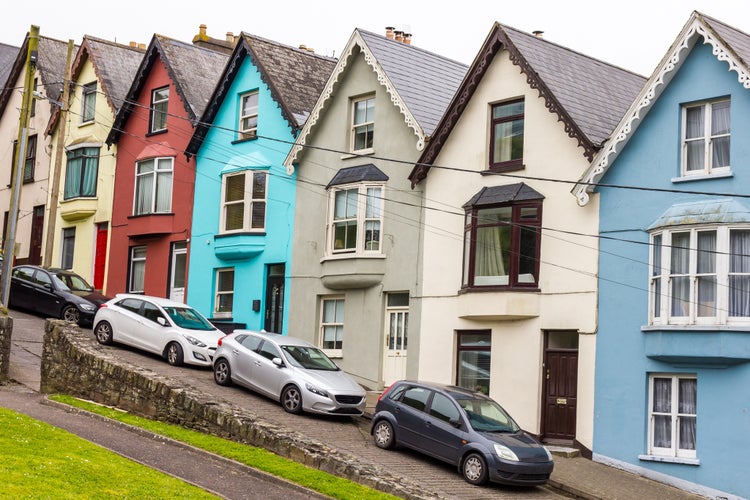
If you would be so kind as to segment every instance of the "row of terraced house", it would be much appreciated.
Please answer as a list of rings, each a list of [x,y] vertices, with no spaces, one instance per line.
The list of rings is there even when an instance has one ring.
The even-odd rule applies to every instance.
[[[337,60],[246,33],[215,40],[202,25],[191,44],[155,34],[148,45],[123,45],[85,35],[66,69],[67,43],[39,36],[33,105],[12,262],[54,265],[75,270],[109,297],[125,291],[167,297],[192,305],[225,330],[242,327],[298,336],[319,345],[362,385],[376,391],[401,378],[424,379],[474,388],[501,402],[523,427],[547,443],[574,445],[592,459],[710,497],[750,498],[745,450],[750,447],[750,119],[750,36],[716,19],[694,11],[649,78],[644,77],[503,24],[495,23],[469,66],[414,46],[409,34],[387,28],[383,35],[355,28]],[[29,36],[20,48],[0,46],[0,69],[8,79],[0,96],[0,173],[10,186]],[[10,189],[0,189],[0,205],[10,206]],[[68,100],[62,103],[66,74],[70,74]]]

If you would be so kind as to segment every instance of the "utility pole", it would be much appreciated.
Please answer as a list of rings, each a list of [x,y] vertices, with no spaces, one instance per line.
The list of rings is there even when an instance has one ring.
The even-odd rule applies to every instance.
[[[61,171],[62,159],[65,154],[65,150],[64,146],[69,102],[72,57],[74,46],[74,41],[69,39],[67,52],[66,69],[60,106],[57,123],[57,129],[58,135],[57,140],[55,161],[53,169],[52,181],[50,185],[50,203],[47,224],[47,230],[43,263],[44,266],[51,266],[53,242],[56,228],[56,221],[59,196],[59,183]]]
[[[28,46],[26,62],[26,71],[22,104],[19,122],[19,128],[17,146],[15,150],[14,169],[11,181],[11,197],[9,209],[8,224],[6,231],[6,241],[4,242],[1,286],[2,290],[2,305],[7,308],[10,288],[10,274],[14,257],[15,236],[20,202],[21,188],[25,163],[28,134],[28,126],[33,95],[33,81],[36,70],[36,65],[38,57],[39,27],[32,24],[28,38]]]

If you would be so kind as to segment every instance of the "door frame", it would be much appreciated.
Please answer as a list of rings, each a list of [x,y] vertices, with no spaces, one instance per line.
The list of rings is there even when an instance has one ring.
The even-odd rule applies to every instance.
[[[168,277],[168,298],[175,301],[185,303],[185,292],[187,283],[188,253],[188,245],[187,241],[173,241],[170,246],[169,270]],[[182,287],[175,287],[174,283],[176,264],[176,258],[180,255],[185,255],[185,267],[183,275],[185,282]],[[181,298],[173,297],[174,290],[181,292]],[[177,248],[179,244],[181,248]]]
[[[263,327],[266,331],[276,333],[282,333],[283,329],[285,292],[286,266],[283,262],[275,264],[268,264],[266,267],[266,287],[265,302],[263,310]]]
[[[544,348],[542,370],[541,412],[540,435],[545,443],[574,445],[576,437],[577,419],[576,415],[578,394],[578,361],[579,357],[578,332],[574,330],[565,330],[559,331],[544,331]],[[564,432],[552,432],[548,427],[548,403],[551,397],[555,397],[557,406],[568,407],[571,398],[574,406],[573,418],[568,421]],[[553,356],[575,357],[575,373],[562,374],[563,377],[573,377],[573,381],[568,381],[567,378],[562,379],[562,384],[550,379],[560,371],[553,371],[551,360]],[[574,346],[550,346],[550,336],[562,334],[575,335]],[[551,395],[551,387],[562,387],[570,389],[564,394]]]

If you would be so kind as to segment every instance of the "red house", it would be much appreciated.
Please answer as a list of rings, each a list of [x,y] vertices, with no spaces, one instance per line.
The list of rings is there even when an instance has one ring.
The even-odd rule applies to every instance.
[[[184,151],[192,136],[195,124],[202,114],[228,59],[227,54],[158,35],[154,35],[106,141],[109,146],[117,142],[117,158],[115,174],[107,287],[105,293],[110,296],[123,292],[141,293],[170,298],[184,303],[186,290],[195,175],[194,164],[188,164]]]

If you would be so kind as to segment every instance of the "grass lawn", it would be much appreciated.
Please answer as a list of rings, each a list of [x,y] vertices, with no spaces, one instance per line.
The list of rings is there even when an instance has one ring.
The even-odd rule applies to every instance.
[[[63,395],[53,395],[50,399],[83,409],[127,424],[145,429],[155,434],[162,435],[170,438],[236,461],[285,479],[326,495],[338,499],[366,500],[395,499],[396,497],[304,465],[282,457],[264,449],[242,444],[175,425],[140,417],[115,409]]]

